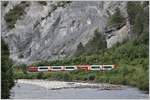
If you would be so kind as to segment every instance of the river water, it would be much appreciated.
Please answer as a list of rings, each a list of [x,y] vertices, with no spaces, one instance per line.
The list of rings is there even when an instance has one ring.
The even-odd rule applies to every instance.
[[[108,89],[92,88],[86,87],[82,88],[76,87],[78,88],[70,88],[72,87],[66,88],[45,88],[45,87],[33,84],[25,83],[24,81],[22,82],[17,82],[15,86],[13,87],[11,91],[11,95],[10,98],[15,99],[37,99],[35,98],[42,99],[148,99],[149,96],[141,91],[140,92],[137,88],[133,88],[131,87],[125,86],[121,89]],[[39,83],[41,82],[36,81]],[[58,83],[61,84],[61,82]]]

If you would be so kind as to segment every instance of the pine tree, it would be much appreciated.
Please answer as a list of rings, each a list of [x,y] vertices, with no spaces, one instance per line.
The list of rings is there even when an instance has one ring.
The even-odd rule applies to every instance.
[[[78,56],[84,53],[85,51],[83,44],[80,42],[77,47],[77,49],[75,55],[76,56]]]
[[[11,66],[12,68],[12,62],[9,58],[9,53],[8,46],[5,44],[3,40],[1,42],[1,98],[4,99],[5,99],[9,98],[10,92],[9,92],[11,88],[14,84],[13,72]]]
[[[100,33],[98,29],[97,28],[94,32],[94,37],[85,45],[86,51],[86,52],[91,53],[95,53],[103,49],[107,48],[107,43],[105,38],[101,32]]]
[[[119,25],[123,23],[125,19],[121,13],[119,8],[117,8],[116,7],[115,12],[110,18],[108,22],[109,27],[110,26]]]

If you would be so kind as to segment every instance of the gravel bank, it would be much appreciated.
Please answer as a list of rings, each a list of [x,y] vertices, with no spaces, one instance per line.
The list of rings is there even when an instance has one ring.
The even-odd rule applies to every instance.
[[[19,83],[30,84],[39,86],[49,89],[56,89],[71,88],[95,88],[107,90],[121,89],[125,88],[125,86],[119,85],[115,85],[104,83],[93,83],[77,82],[73,82],[57,81],[53,81],[43,80],[35,79],[31,80],[25,79],[20,79],[15,82]]]

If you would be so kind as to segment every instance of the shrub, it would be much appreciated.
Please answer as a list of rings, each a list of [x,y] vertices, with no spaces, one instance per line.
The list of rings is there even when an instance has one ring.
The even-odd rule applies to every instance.
[[[57,4],[58,7],[63,7],[63,8],[68,4],[72,2],[70,1],[58,1]]]
[[[15,6],[14,7],[14,8],[9,11],[9,12],[5,14],[4,18],[7,24],[8,28],[12,29],[13,27],[14,29],[14,26],[18,18],[20,18],[20,16],[21,16],[25,13],[24,9],[26,9],[24,8],[29,6],[29,2],[25,1],[22,1],[21,3]]]
[[[94,32],[94,37],[90,40],[89,41],[85,46],[85,49],[87,53],[92,53],[92,54],[104,49],[107,48],[107,43],[104,36],[103,35],[97,28]]]
[[[127,4],[127,12],[129,16],[130,23],[133,25],[135,21],[134,22],[135,17],[139,12],[141,9],[142,9],[139,1],[135,2],[133,1],[129,1]]]
[[[45,1],[38,1],[39,4],[46,6],[47,4],[47,2]]]
[[[44,75],[44,73],[43,72],[39,72],[37,76],[37,79],[42,79]]]
[[[14,75],[12,67],[13,64],[11,59],[9,59],[9,51],[8,46],[4,41],[2,38],[1,45],[1,94],[2,92],[1,97],[3,99],[8,99],[9,97],[11,87],[14,85]]]
[[[43,61],[36,64],[37,66],[40,65],[69,65],[88,64],[118,64],[118,67],[115,69],[111,71],[103,71],[99,72],[93,71],[88,72],[80,71],[74,71],[66,73],[62,72],[55,73],[51,73],[48,77],[48,74],[44,75],[46,76],[46,78],[58,80],[67,80],[65,81],[79,80],[100,82],[105,82],[115,84],[123,84],[128,85],[135,86],[141,89],[141,90],[145,90],[148,91],[148,86],[149,88],[148,81],[149,81],[148,76],[148,59],[149,61],[148,54],[148,47],[149,43],[148,32],[147,33],[143,33],[138,37],[134,39],[126,41],[125,43],[116,45],[109,49],[105,49],[96,53],[87,54],[81,55],[77,57],[64,58],[63,60],[47,61]]]
[[[93,81],[94,80],[96,76],[95,73],[90,73],[87,77],[87,79]]]
[[[131,28],[133,36],[136,37],[138,37],[142,34],[148,32],[148,28],[149,24],[148,25],[149,19],[149,10],[147,6],[147,2],[143,2],[143,6],[141,2],[133,2],[131,1],[127,3],[127,11],[129,18],[130,24],[133,25],[133,28]]]
[[[76,56],[78,56],[84,53],[85,51],[83,44],[80,42],[77,47],[77,49],[75,55]]]
[[[2,4],[5,8],[7,6],[9,2],[7,1],[2,1]]]
[[[142,13],[138,13],[135,17],[135,19],[133,27],[133,32],[137,34],[138,37],[141,33],[142,34],[144,27],[143,23],[144,19],[141,17],[143,17],[143,13],[141,12]]]
[[[108,22],[108,26],[113,26],[116,25],[114,26],[119,25],[125,22],[125,19],[121,13],[119,8],[116,8],[115,12],[110,18]]]

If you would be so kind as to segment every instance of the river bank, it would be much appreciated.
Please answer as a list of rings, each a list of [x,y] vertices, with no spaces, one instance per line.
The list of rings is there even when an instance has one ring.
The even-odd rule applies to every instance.
[[[120,90],[126,87],[122,85],[114,85],[105,83],[97,84],[99,83],[95,83],[79,82],[73,82],[57,81],[53,81],[45,80],[33,79],[31,80],[27,79],[20,79],[15,82],[20,83],[21,83],[34,85],[43,87],[49,89],[56,89],[71,88],[98,88],[102,90],[112,90],[117,89],[115,90]]]
[[[19,79],[14,86],[11,91],[11,95],[10,98],[13,99],[145,99],[147,98],[148,100],[148,94],[146,94],[140,91],[136,88],[134,88],[127,86],[120,85],[104,84],[106,83],[101,84],[93,83],[77,82],[73,82],[57,81],[39,80],[36,79],[32,80],[23,79]]]

